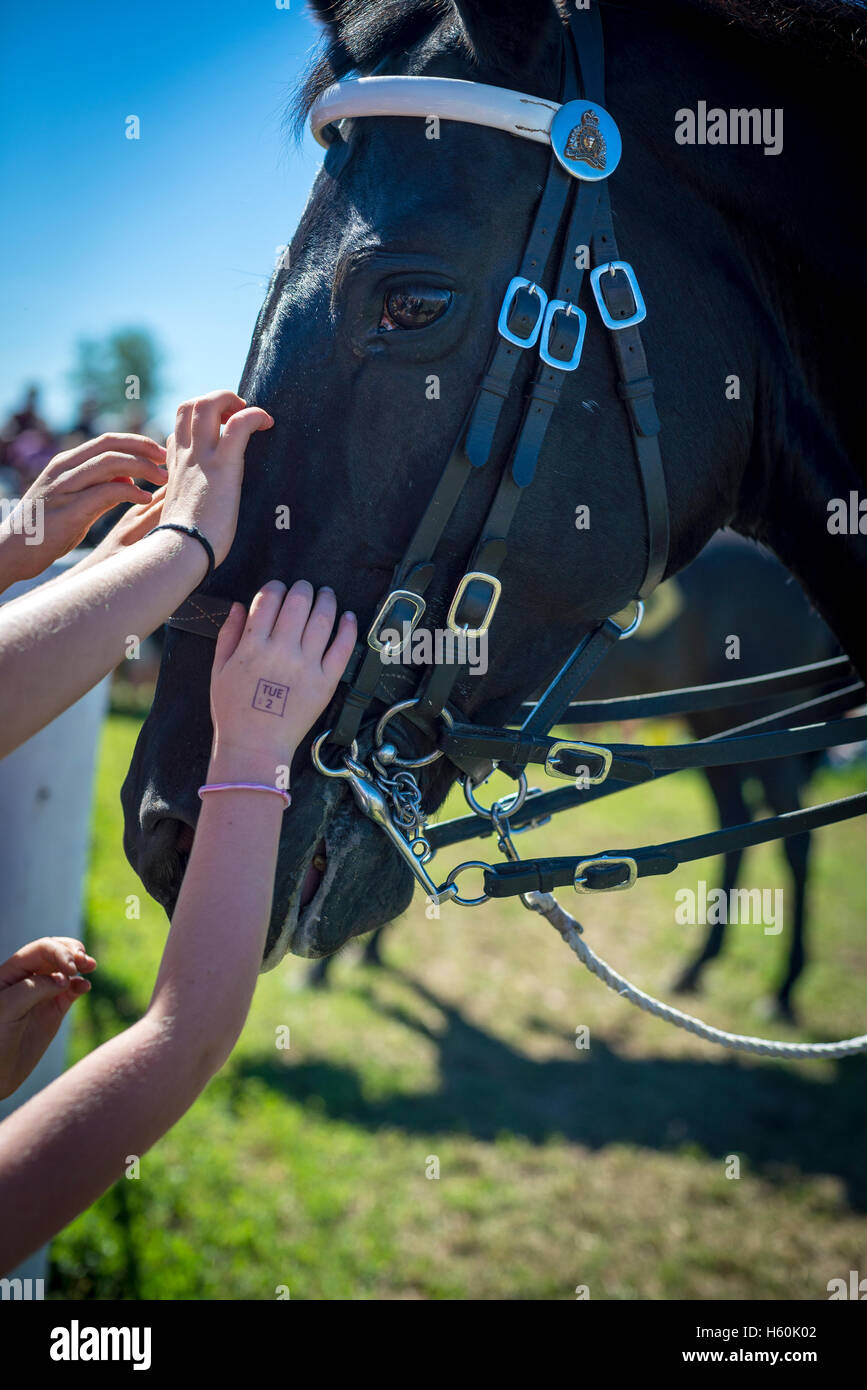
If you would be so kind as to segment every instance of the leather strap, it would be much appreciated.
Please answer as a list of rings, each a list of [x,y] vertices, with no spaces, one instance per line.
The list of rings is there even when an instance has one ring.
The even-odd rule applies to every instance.
[[[529,738],[545,733],[561,720],[576,692],[584,685],[603,658],[619,640],[622,631],[609,618],[586,635],[573,652],[564,666],[529,713],[520,731]]]
[[[605,72],[603,28],[597,0],[593,0],[587,8],[580,8],[576,5],[569,5],[569,24],[578,60],[583,93],[586,99],[605,105]]]
[[[485,465],[490,457],[497,425],[525,350],[498,335],[491,354],[486,372],[482,379],[464,442],[464,450],[472,466],[477,468]],[[569,198],[573,191],[573,181],[563,168],[552,160],[544,192],[519,272],[521,276],[541,285],[548,259]],[[529,324],[520,323],[512,327],[520,337],[527,337]]]
[[[638,592],[640,598],[646,598],[664,577],[668,561],[670,541],[668,495],[658,435],[660,424],[654,401],[654,385],[649,373],[641,336],[636,325],[609,333],[620,376],[618,391],[627,411],[644,499],[648,548],[644,578]],[[597,267],[620,258],[615,236],[607,186],[600,191],[598,218],[592,244],[594,263]],[[600,279],[600,289],[613,320],[629,318],[635,309],[632,291],[622,271],[606,274]]]
[[[760,717],[697,741],[697,746],[704,746],[759,730],[784,729],[793,721],[801,724],[816,717],[833,718],[863,704],[863,687],[860,682],[853,682],[850,686],[772,714]],[[520,808],[509,816],[510,825],[515,832],[545,823],[555,814],[619,792],[634,784],[609,776],[602,784],[579,788],[568,786],[551,791],[531,793]],[[427,838],[433,850],[490,834],[490,825],[474,814],[428,827]],[[657,775],[664,776],[673,774],[666,772]]]
[[[473,467],[484,466],[491,454],[496,428],[524,351],[497,334],[487,368],[480,386],[464,442],[465,453]],[[552,156],[543,193],[537,210],[518,274],[536,284],[541,285],[562,224],[562,219],[574,190],[574,181]],[[564,45],[561,60],[561,86],[564,102],[577,96],[577,76],[572,51]],[[526,336],[526,326],[516,325],[517,336]]]
[[[653,387],[638,327],[611,332],[611,338],[620,373],[619,392],[629,414],[645,505],[648,540],[648,550],[644,577],[638,592],[639,599],[647,597],[664,576],[669,554],[669,512],[662,459],[657,438],[659,423],[653,400]],[[585,96],[605,105],[604,37],[598,3],[594,0],[587,9],[570,8],[569,21],[579,58]],[[593,243],[594,265],[619,259],[611,214],[607,180],[600,187],[599,211]],[[613,317],[627,318],[635,309],[627,286],[629,305],[621,298],[616,311],[609,305]]]
[[[552,367],[540,358],[538,369],[526,397],[525,412],[512,463],[512,477],[519,488],[526,488],[533,480],[548,427],[564,386],[571,373],[565,368]],[[575,258],[577,247],[590,247],[600,197],[599,184],[580,183],[577,190],[573,212],[567,229],[560,272],[555,292],[556,299],[578,306],[584,270],[577,266]],[[559,311],[552,324],[554,330],[547,346],[552,356],[568,362],[575,344],[578,327],[577,317]]]
[[[679,714],[690,714],[750,704],[758,700],[796,690],[818,689],[829,682],[854,675],[854,668],[848,657],[842,656],[821,662],[754,677],[652,693],[594,701],[580,701],[571,703],[568,708],[569,721],[578,724],[611,722]],[[526,710],[534,710],[535,702],[529,701],[521,707]]]
[[[563,771],[570,777],[579,777],[578,767],[588,767],[584,777],[594,778],[602,773],[610,754],[609,775],[624,782],[639,783],[649,781],[662,774],[690,768],[704,768],[761,761],[811,752],[867,738],[867,716],[772,732],[756,733],[743,737],[728,738],[712,744],[697,742],[679,745],[651,745],[608,743],[604,745],[581,745],[572,753],[562,752],[556,760],[561,765],[572,759],[577,760],[575,771]],[[449,757],[476,754],[511,767],[524,768],[529,764],[546,764],[553,748],[562,741],[551,737],[531,738],[523,736],[521,731],[467,724],[457,724],[442,734],[438,746]]]
[[[597,861],[582,870],[582,882],[588,891],[605,891],[625,886],[629,869],[621,861],[626,857],[634,861],[638,878],[671,873],[682,864],[807,832],[867,813],[867,792],[850,797],[773,817],[659,845],[607,852],[601,855],[505,862],[488,867],[484,874],[484,891],[491,898],[507,897],[532,891],[549,892],[556,888],[573,884],[577,870],[584,860]],[[609,866],[604,863],[606,856],[613,861]]]

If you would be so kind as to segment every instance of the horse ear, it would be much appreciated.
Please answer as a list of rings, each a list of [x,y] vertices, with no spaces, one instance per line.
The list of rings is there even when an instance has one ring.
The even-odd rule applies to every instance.
[[[481,65],[516,73],[532,70],[541,53],[549,46],[555,34],[554,21],[560,26],[562,21],[555,0],[452,0],[453,7],[459,18],[467,39]]]

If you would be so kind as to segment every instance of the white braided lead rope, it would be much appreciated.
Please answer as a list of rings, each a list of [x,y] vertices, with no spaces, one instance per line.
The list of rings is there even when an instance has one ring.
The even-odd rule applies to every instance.
[[[698,1019],[658,1000],[634,986],[592,951],[580,933],[581,929],[575,919],[562,908],[550,893],[531,892],[524,895],[525,901],[549,920],[584,965],[620,996],[637,1007],[690,1032],[706,1041],[734,1050],[776,1058],[843,1058],[867,1051],[867,1034],[833,1043],[789,1043],[730,1033],[710,1026]]]

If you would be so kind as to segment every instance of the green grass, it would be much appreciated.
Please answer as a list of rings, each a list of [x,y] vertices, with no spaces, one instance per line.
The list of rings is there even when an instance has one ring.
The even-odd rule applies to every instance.
[[[53,1298],[272,1299],[286,1285],[293,1299],[569,1299],[583,1283],[594,1299],[825,1298],[828,1279],[867,1267],[867,1179],[864,1166],[865,1061],[780,1063],[722,1053],[633,1009],[584,971],[548,924],[513,901],[472,910],[444,907],[440,921],[429,921],[420,898],[385,941],[386,971],[360,966],[353,945],[336,962],[329,994],[303,989],[307,963],[291,957],[260,982],[245,1032],[229,1063],[181,1122],[143,1160],[140,1180],[122,1180],[54,1242]],[[801,1029],[764,1021],[759,1011],[782,967],[786,939],[751,926],[731,927],[729,949],[708,975],[706,995],[688,1006],[718,1026],[794,1039],[827,1040],[866,1031],[867,913],[863,824],[854,821],[816,833],[811,894],[810,967],[799,996]],[[118,792],[139,724],[117,714],[104,727],[84,935],[100,964],[95,991],[74,1009],[73,1054],[77,1058],[139,1016],[148,1001],[166,931],[164,915],[145,895],[122,853]],[[590,901],[562,891],[596,950],[641,986],[662,994],[703,929],[674,924],[674,889],[718,874],[712,861]],[[699,774],[684,774],[594,805],[519,839],[522,854],[561,854],[648,843],[715,828],[709,793]],[[780,846],[750,852],[746,883],[790,888]],[[864,788],[864,771],[820,773],[811,790],[814,801]],[[577,1026],[590,1026],[590,1051],[573,1046]],[[141,894],[140,920],[125,917],[129,894]],[[288,1052],[274,1045],[281,1024],[292,1029]],[[740,1159],[740,1179],[725,1177],[731,1155]],[[425,1177],[434,1158],[441,1176]]]

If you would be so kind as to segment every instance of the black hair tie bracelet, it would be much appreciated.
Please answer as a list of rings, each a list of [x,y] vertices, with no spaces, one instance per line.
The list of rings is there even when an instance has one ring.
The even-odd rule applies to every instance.
[[[160,530],[169,529],[188,535],[196,539],[205,549],[208,559],[208,571],[201,584],[205,583],[212,576],[215,566],[215,557],[213,549],[210,543],[197,526],[178,523],[161,523],[146,534],[151,535]]]

